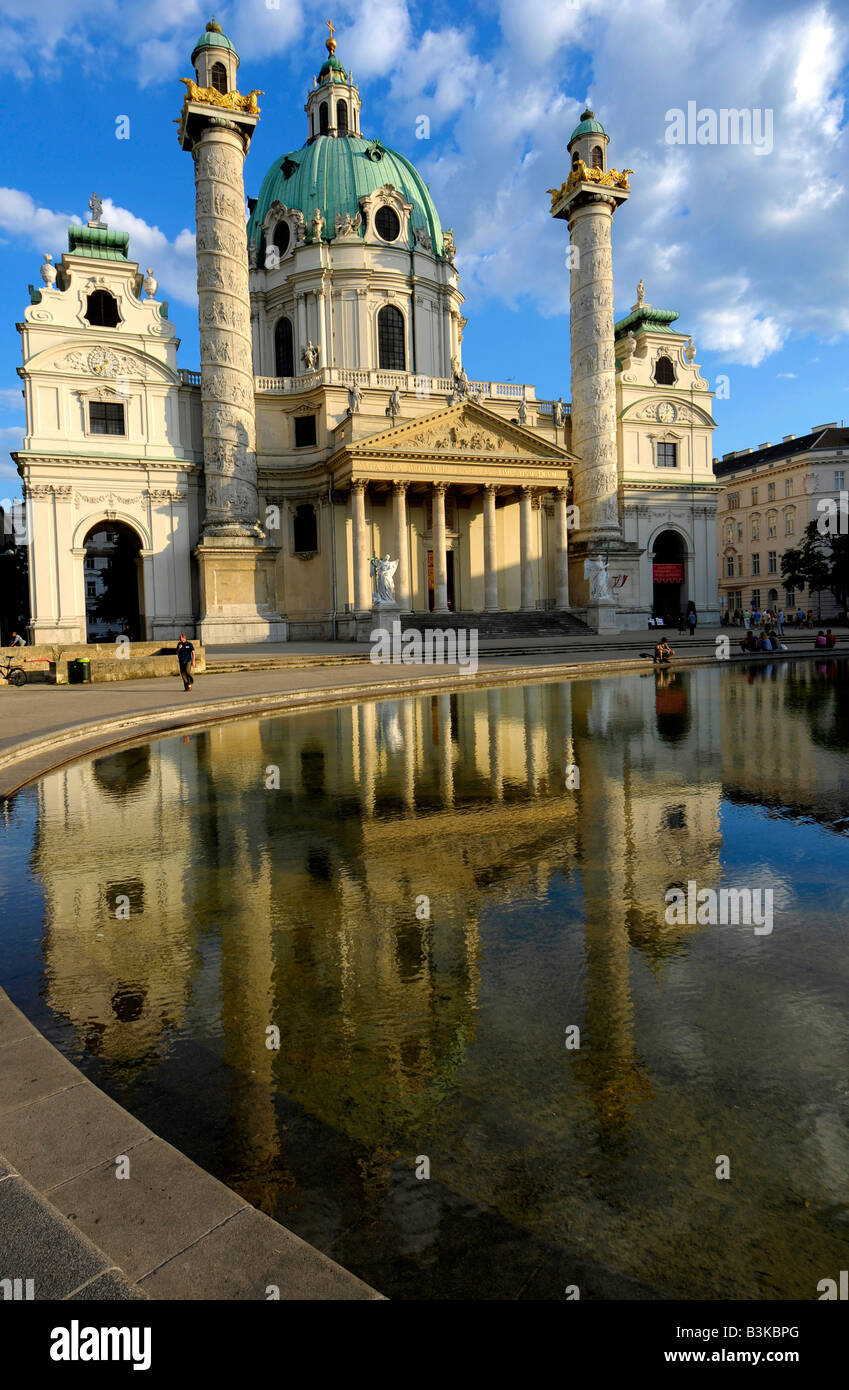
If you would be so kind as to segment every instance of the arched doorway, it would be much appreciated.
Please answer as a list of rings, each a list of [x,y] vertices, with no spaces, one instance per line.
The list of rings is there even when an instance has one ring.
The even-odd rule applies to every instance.
[[[100,521],[90,528],[84,542],[84,573],[87,641],[109,640],[124,633],[134,641],[143,637],[143,582],[140,538],[130,526],[118,521]]]
[[[686,588],[686,550],[683,536],[672,530],[663,530],[655,539],[652,555],[653,601],[653,613],[667,624],[678,621],[679,615],[685,611],[687,597]]]

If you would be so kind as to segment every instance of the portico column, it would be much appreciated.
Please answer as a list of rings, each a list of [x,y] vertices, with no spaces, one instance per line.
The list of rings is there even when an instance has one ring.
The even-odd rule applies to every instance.
[[[484,487],[484,607],[487,612],[499,612],[496,525],[496,485],[487,483]]]
[[[568,552],[567,503],[568,490],[565,486],[556,489],[555,534],[555,575],[556,585],[555,606],[558,611],[569,607]]]
[[[532,561],[531,556],[532,522],[532,488],[528,485],[523,485],[520,494],[520,553],[521,607],[523,611],[534,610],[535,602]]]
[[[436,481],[433,485],[433,543],[434,565],[434,611],[440,613],[448,612],[446,542],[445,496],[448,484]]]
[[[352,480],[351,489],[351,500],[353,531],[353,556],[354,608],[356,613],[360,614],[371,611],[370,579],[367,531],[365,513],[365,498],[366,480]]]
[[[398,562],[395,591],[399,609],[404,613],[411,610],[408,555],[409,549],[406,495],[408,484],[404,482],[395,482],[393,492],[393,508],[395,549]]]

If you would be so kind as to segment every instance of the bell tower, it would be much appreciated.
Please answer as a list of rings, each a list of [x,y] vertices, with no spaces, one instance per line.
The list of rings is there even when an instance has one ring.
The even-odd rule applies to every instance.
[[[267,545],[258,518],[255,405],[245,213],[244,162],[259,117],[258,90],[242,96],[234,86],[240,58],[213,18],[193,50],[192,61],[197,80],[182,78],[187,90],[178,124],[181,147],[191,152],[195,167],[202,418],[206,502],[202,537],[197,550],[201,590],[200,638],[203,642],[285,640],[286,626],[276,613],[275,550]]]

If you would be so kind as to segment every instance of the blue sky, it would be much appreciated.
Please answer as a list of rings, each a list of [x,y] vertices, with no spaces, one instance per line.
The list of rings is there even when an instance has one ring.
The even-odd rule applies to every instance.
[[[471,5],[368,0],[332,7],[341,60],[353,70],[363,97],[362,129],[407,153],[428,179],[444,225],[454,226],[468,319],[463,360],[471,377],[534,382],[541,397],[569,396],[568,295],[565,225],[549,218],[547,190],[568,175],[567,139],[587,99],[611,133],[610,163],[634,169],[631,200],[615,217],[616,314],[628,312],[641,276],[651,303],[680,311],[679,329],[693,333],[704,374],[728,378],[729,399],[715,401],[715,455],[849,416],[849,224],[846,107],[849,13],[845,4],[768,0],[500,0]],[[60,257],[71,215],[84,220],[91,191],[102,194],[110,224],[130,231],[133,258],[154,269],[182,341],[180,365],[197,368],[192,164],[174,136],[190,54],[210,12],[192,0],[40,0],[0,0],[0,100],[5,138],[0,194],[0,493],[15,492],[17,479],[6,451],[18,444],[23,423],[16,327],[45,250]],[[262,117],[246,166],[246,191],[256,194],[267,166],[305,139],[304,98],[323,57],[329,8],[302,0],[240,0],[215,11],[241,55],[240,89],[263,88]],[[752,145],[669,144],[667,113],[692,101],[701,109],[772,111],[772,149],[759,154]],[[430,139],[416,139],[418,116],[430,117]],[[130,140],[116,140],[116,120],[130,119]]]

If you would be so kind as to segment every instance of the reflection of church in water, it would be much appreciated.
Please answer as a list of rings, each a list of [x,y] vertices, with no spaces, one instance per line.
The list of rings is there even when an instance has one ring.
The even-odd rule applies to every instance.
[[[427,184],[410,160],[361,128],[361,92],[327,40],[328,55],[307,96],[305,141],[271,163],[245,222],[244,162],[260,116],[256,94],[237,91],[239,57],[214,21],[196,43],[179,124],[180,145],[194,159],[201,371],[178,368],[176,337],[154,275],[130,259],[129,234],[106,225],[95,197],[87,225],[70,226],[68,249],[55,266],[48,254],[21,324],[27,428],[16,462],[23,480],[31,543],[31,636],[39,642],[84,641],[100,589],[98,537],[105,534],[131,581],[120,588],[130,631],[152,641],[175,636],[182,627],[209,643],[364,635],[372,620],[371,558],[389,554],[397,564],[395,595],[402,613],[473,614],[496,625],[503,612],[571,614],[597,628],[642,627],[651,608],[672,613],[692,599],[705,620],[717,616],[716,495],[711,462],[712,394],[697,365],[692,340],[671,327],[678,315],[647,303],[642,283],[630,312],[613,322],[613,213],[629,198],[629,174],[608,166],[608,133],[587,110],[568,140],[568,177],[551,194],[551,214],[569,228],[571,403],[539,399],[529,384],[471,380],[462,364],[463,305],[453,232],[443,226]]]
[[[275,1119],[274,1096],[281,1093],[370,1152],[398,1153],[425,1131],[438,1098],[450,1094],[490,1019],[513,1016],[517,1002],[500,994],[498,961],[515,951],[523,968],[563,976],[560,945],[507,929],[504,911],[522,912],[553,889],[565,894],[559,938],[583,987],[570,1004],[592,1048],[573,1065],[592,1129],[615,1135],[650,1085],[636,1051],[630,983],[634,951],[655,970],[683,947],[687,934],[660,925],[665,888],[688,875],[714,883],[718,873],[719,737],[714,672],[696,701],[674,677],[521,687],[398,700],[251,724],[231,724],[68,768],[39,783],[39,829],[34,870],[45,889],[48,1005],[71,1023],[117,1093],[156,1068],[184,1029],[222,1049],[231,1079],[228,1120],[246,1156],[244,1190],[255,1196],[269,1174],[286,1172],[286,1144]],[[265,1029],[277,1021],[283,1034],[279,1053],[265,1050]],[[131,930],[114,916],[117,896],[129,899]],[[528,1095],[533,1095],[535,1058],[521,1055]],[[100,865],[116,862],[114,845],[121,844],[120,867],[106,883]],[[535,1022],[520,1012],[514,1026],[532,1030]],[[86,869],[78,864],[80,836],[87,844]],[[567,788],[575,765],[581,785]]]

